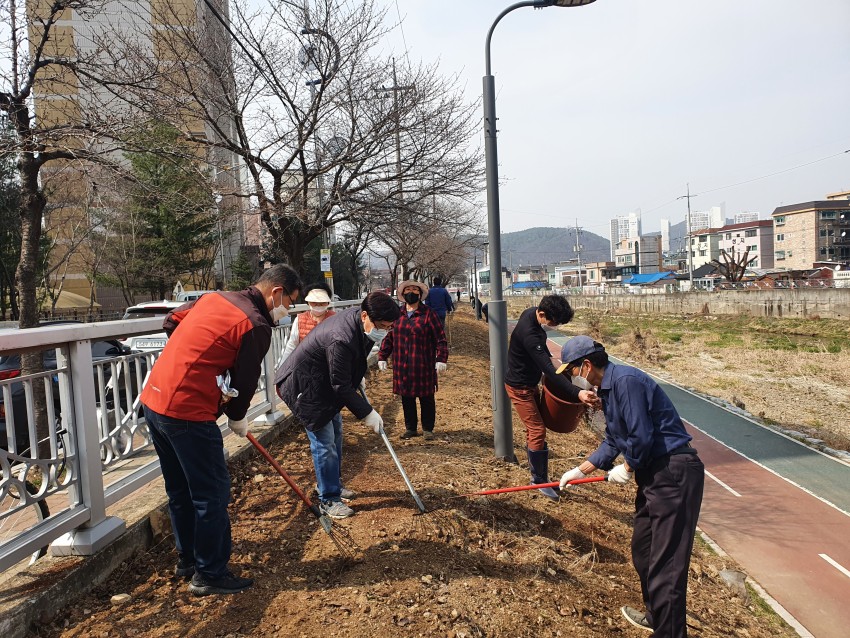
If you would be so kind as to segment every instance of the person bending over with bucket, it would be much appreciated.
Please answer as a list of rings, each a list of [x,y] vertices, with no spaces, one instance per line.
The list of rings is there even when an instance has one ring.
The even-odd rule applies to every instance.
[[[653,379],[637,368],[609,363],[604,347],[586,336],[576,336],[563,345],[561,358],[564,363],[558,371],[567,374],[578,387],[596,386],[606,421],[605,439],[585,461],[562,476],[560,485],[563,490],[570,481],[584,477],[597,469],[608,470],[608,482],[626,484],[634,478],[637,484],[632,542],[632,560],[639,577],[646,614],[627,606],[620,609],[630,623],[664,637],[681,638],[686,636],[686,599],[689,564],[704,487],[704,467],[676,410],[669,398]],[[623,455],[623,464],[613,466],[618,455]]]
[[[574,313],[566,298],[560,295],[547,295],[542,298],[539,306],[526,309],[521,315],[511,335],[509,343],[507,369],[504,380],[507,393],[526,430],[527,454],[533,484],[548,483],[548,447],[546,441],[546,427],[540,409],[541,391],[539,385],[542,374],[565,400],[595,407],[599,406],[599,400],[592,391],[579,389],[562,376],[556,373],[547,344],[546,329],[568,323],[572,318]],[[559,493],[551,488],[541,488],[541,493],[553,500],[559,500]]]
[[[367,358],[375,344],[379,344],[400,314],[399,307],[385,292],[372,292],[364,298],[359,308],[347,309],[316,326],[278,369],[274,381],[277,392],[307,431],[316,474],[322,512],[332,518],[341,519],[354,515],[354,510],[343,503],[340,479],[342,429],[335,426],[334,417],[344,406],[378,434],[383,424],[382,418],[358,391],[367,369]]]

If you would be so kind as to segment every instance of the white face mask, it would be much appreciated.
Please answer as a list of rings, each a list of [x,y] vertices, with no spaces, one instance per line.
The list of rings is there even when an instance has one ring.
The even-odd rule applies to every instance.
[[[374,327],[371,331],[365,333],[367,337],[376,343],[380,343],[386,336],[388,331]]]
[[[589,391],[593,389],[593,385],[584,377],[579,374],[571,377],[572,384],[583,390],[587,390]]]
[[[271,313],[272,318],[275,323],[279,322],[283,317],[287,316],[288,312],[288,307],[283,304],[283,295],[281,292],[281,301],[280,305],[277,305],[272,308]]]
[[[329,307],[327,305],[323,306],[310,306],[310,310],[313,315],[318,317],[323,316],[327,312]]]

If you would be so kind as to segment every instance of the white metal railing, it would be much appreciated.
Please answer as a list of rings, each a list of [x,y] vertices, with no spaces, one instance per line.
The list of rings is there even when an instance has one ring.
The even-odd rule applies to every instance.
[[[0,379],[0,568],[0,572],[28,557],[35,559],[63,535],[85,529],[90,532],[107,521],[106,508],[139,489],[160,475],[160,468],[140,406],[139,395],[160,352],[123,352],[118,344],[114,357],[102,342],[162,331],[162,317],[83,324],[48,325],[34,329],[0,331],[0,356],[34,352],[56,353],[55,361],[48,355],[44,372]],[[275,421],[280,415],[273,380],[290,329],[276,326],[248,418]],[[74,554],[97,550],[98,544],[77,543]],[[337,308],[360,304],[359,300],[333,303]],[[296,306],[292,315],[304,310],[307,306]]]

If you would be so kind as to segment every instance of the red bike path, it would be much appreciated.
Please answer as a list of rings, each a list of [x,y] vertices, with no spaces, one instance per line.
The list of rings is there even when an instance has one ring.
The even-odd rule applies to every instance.
[[[818,638],[836,638],[850,635],[850,571],[844,573],[841,569],[850,570],[850,516],[801,489],[708,436],[693,424],[687,424],[707,471],[705,491],[699,523],[700,528],[726,552],[809,632]]]

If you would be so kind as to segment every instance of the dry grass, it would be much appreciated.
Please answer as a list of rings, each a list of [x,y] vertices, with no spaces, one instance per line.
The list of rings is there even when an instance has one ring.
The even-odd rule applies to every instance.
[[[699,392],[730,402],[769,424],[803,432],[839,449],[850,450],[850,385],[847,380],[850,363],[850,324],[845,321],[819,319],[768,319],[732,316],[708,316],[634,315],[610,311],[598,312],[579,310],[572,322],[563,328],[566,334],[586,334],[604,343],[610,353]],[[519,297],[508,300],[509,317],[514,317],[540,298]]]

